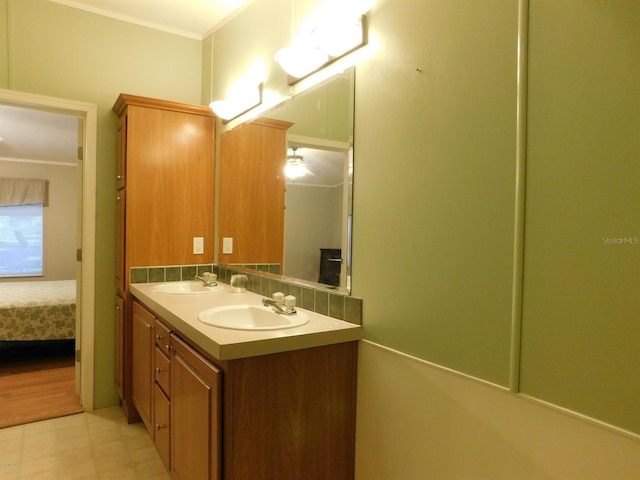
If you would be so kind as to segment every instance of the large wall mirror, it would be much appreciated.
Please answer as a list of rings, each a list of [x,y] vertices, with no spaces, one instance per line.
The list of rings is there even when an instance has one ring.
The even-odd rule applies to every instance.
[[[293,97],[277,107],[264,113],[257,119],[222,135],[220,156],[221,168],[220,230],[219,237],[221,247],[225,238],[233,238],[238,250],[228,255],[220,249],[217,263],[252,269],[279,275],[288,281],[296,281],[346,293],[350,293],[353,166],[353,134],[355,71],[353,67]],[[264,138],[264,129],[277,130],[276,135],[268,134],[281,148],[273,148],[273,154],[265,154],[271,147],[257,147]],[[283,191],[284,207],[282,226],[274,210],[265,213],[264,201],[272,208],[277,208]],[[280,255],[267,251],[281,241],[283,246]],[[256,248],[248,243],[264,240],[265,248]],[[236,209],[239,203],[248,205],[242,213]],[[258,196],[268,182],[272,185],[269,190]],[[239,200],[242,195],[248,196],[245,202]]]

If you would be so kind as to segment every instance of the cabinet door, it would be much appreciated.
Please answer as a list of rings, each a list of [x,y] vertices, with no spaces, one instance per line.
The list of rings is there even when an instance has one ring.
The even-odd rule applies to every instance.
[[[137,302],[134,302],[132,320],[132,400],[139,414],[153,438],[153,434],[152,399],[154,378],[153,371],[153,349],[155,344],[153,335],[154,315]]]
[[[171,334],[172,355],[171,362],[171,450],[172,454],[171,469],[173,478],[184,480],[217,480],[221,478],[220,450],[220,431],[221,373],[212,365],[177,337]]]
[[[155,424],[155,437],[154,442],[160,456],[168,470],[170,470],[170,402],[164,394],[157,384],[154,386],[154,402]]]
[[[116,296],[115,319],[115,383],[120,398],[123,397],[124,369],[124,300],[120,295]]]
[[[125,187],[126,158],[127,136],[127,116],[125,113],[120,119],[117,135],[117,150],[116,173],[116,185],[117,189],[121,189]]]
[[[119,190],[116,197],[116,287],[119,292],[124,292],[125,288],[128,283],[126,280],[125,249],[126,221],[126,190]]]
[[[218,251],[220,263],[251,263],[255,258],[266,263],[282,264],[284,248],[285,181],[282,171],[287,153],[286,133],[291,123],[273,119],[256,119],[224,133],[221,137],[220,152],[219,237],[234,237],[235,247],[232,255]]]
[[[214,166],[213,162],[214,140],[213,118],[157,108],[128,107],[127,162],[126,172],[127,208],[126,254],[129,266],[199,264],[212,263],[213,256]],[[204,237],[204,254],[193,254],[192,237]],[[190,208],[184,207],[186,201]]]

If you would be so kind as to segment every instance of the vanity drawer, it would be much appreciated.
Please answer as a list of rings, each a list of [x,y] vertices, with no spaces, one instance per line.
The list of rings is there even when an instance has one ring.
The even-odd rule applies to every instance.
[[[170,362],[169,358],[165,356],[164,352],[157,346],[155,349],[155,371],[154,369],[156,383],[160,386],[166,395],[169,395],[170,389]]]
[[[156,346],[162,350],[167,355],[169,355],[169,348],[171,330],[156,318],[154,326],[155,336],[155,342]]]

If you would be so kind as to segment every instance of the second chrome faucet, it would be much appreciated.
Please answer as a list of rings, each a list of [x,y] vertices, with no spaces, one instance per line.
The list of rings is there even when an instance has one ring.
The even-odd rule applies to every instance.
[[[291,295],[284,297],[283,293],[277,292],[273,294],[273,298],[264,298],[262,301],[263,305],[269,306],[277,313],[285,315],[292,315],[297,313],[295,307],[296,298]]]

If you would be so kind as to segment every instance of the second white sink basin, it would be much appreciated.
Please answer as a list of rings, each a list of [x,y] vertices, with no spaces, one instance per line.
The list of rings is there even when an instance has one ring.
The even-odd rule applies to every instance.
[[[273,330],[297,327],[308,323],[309,319],[308,315],[299,311],[292,315],[285,315],[276,313],[268,307],[257,305],[230,305],[207,309],[201,312],[198,317],[201,322],[214,326],[228,329],[247,330]]]
[[[153,293],[176,294],[182,295],[195,294],[202,294],[223,291],[224,287],[221,285],[217,285],[212,287],[206,286],[201,282],[197,281],[180,281],[178,282],[166,282],[155,286],[150,289]]]

